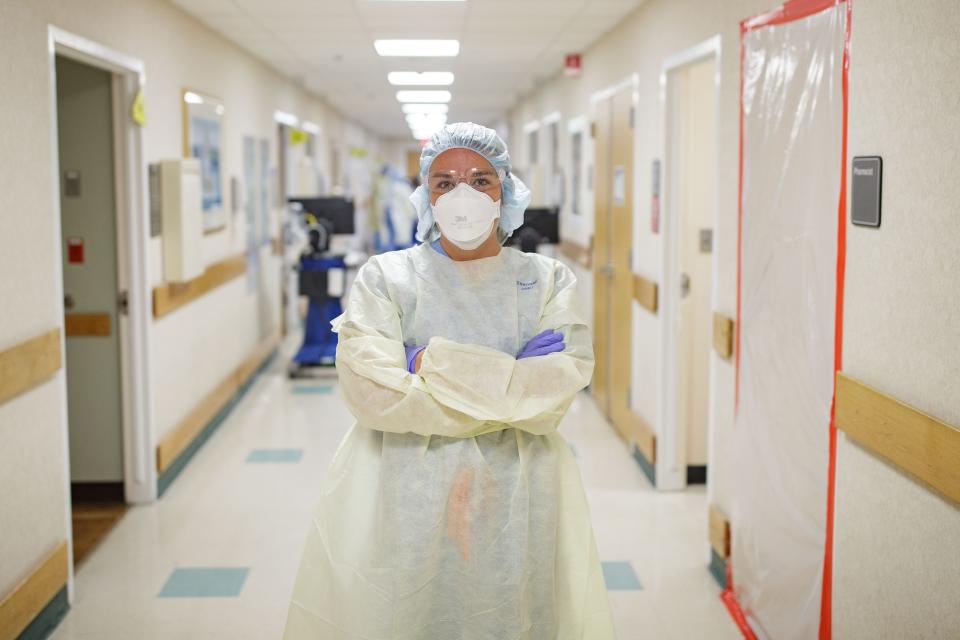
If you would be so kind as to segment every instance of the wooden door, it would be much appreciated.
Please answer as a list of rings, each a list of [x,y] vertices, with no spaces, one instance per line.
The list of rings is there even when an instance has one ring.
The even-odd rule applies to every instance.
[[[626,88],[595,104],[595,184],[594,289],[595,347],[597,362],[592,388],[598,404],[626,440],[632,441],[629,403],[631,371],[632,298],[633,284],[631,261],[633,211],[632,204],[633,147],[632,124],[632,90]]]

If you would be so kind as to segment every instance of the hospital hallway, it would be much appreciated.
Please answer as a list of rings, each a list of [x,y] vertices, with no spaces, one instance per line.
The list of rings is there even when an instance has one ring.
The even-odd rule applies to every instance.
[[[133,507],[76,572],[77,598],[52,639],[105,640],[189,638],[249,640],[281,637],[293,583],[322,478],[339,442],[354,420],[341,401],[334,377],[288,381],[282,361],[295,343],[289,340],[159,503]],[[580,464],[620,638],[738,638],[739,634],[723,607],[716,582],[702,569],[707,557],[703,533],[707,525],[704,490],[657,495],[587,394],[579,395],[560,428]]]
[[[960,0],[0,0],[0,640],[960,640]]]

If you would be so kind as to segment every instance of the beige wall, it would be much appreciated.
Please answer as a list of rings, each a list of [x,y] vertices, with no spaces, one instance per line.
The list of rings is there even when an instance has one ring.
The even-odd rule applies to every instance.
[[[143,61],[146,68],[144,152],[147,163],[182,155],[181,90],[188,87],[223,99],[226,109],[223,125],[223,189],[229,200],[229,176],[243,177],[242,136],[269,137],[275,167],[278,147],[272,113],[279,109],[318,123],[323,129],[316,148],[321,166],[328,164],[331,147],[363,147],[376,154],[379,140],[169,3],[158,0],[8,0],[0,3],[0,77],[3,94],[0,109],[0,184],[4,213],[0,218],[0,301],[0,350],[62,324],[62,303],[55,294],[60,267],[59,239],[55,237],[56,174],[54,170],[47,29],[50,24]],[[4,594],[59,541],[67,538],[63,375],[0,406],[0,560],[0,594]],[[189,410],[253,350],[261,338],[261,307],[270,306],[275,327],[278,294],[280,264],[264,249],[261,258],[265,276],[258,294],[247,293],[244,277],[153,323],[150,333],[154,440],[169,432]],[[243,211],[228,215],[228,229],[204,238],[204,258],[208,263],[245,251],[246,233]],[[151,284],[162,282],[160,239],[152,239],[147,259]]]
[[[960,426],[960,397],[955,392],[960,373],[960,300],[956,276],[960,271],[960,225],[957,220],[960,185],[953,174],[960,146],[960,54],[955,35],[960,29],[960,14],[951,0],[906,4],[890,0],[860,0],[853,4],[849,155],[881,154],[884,158],[884,222],[880,231],[849,227],[845,300],[844,369],[854,376],[946,420]],[[732,317],[736,309],[736,218],[738,154],[739,20],[777,6],[776,0],[650,0],[584,54],[581,78],[555,77],[519,101],[510,114],[511,148],[521,167],[526,161],[523,125],[558,110],[565,120],[590,112],[589,95],[636,73],[639,78],[635,180],[634,270],[659,281],[662,236],[649,233],[650,162],[662,155],[663,128],[659,76],[664,59],[716,34],[721,36],[718,193],[720,222],[714,241],[719,260],[717,310]],[[834,635],[838,638],[946,637],[960,627],[960,612],[950,598],[960,591],[960,510],[848,441],[841,434],[838,442],[834,603]],[[659,323],[635,306],[634,322],[633,407],[659,430]],[[733,366],[713,359],[714,391],[711,412],[715,425],[711,463],[711,499],[727,510],[731,497],[727,474],[734,464],[728,449],[733,407]],[[564,235],[583,243],[593,227],[591,211],[584,232],[564,220]],[[568,139],[563,135],[561,156],[566,164]]]
[[[848,226],[843,369],[853,377],[960,427],[960,289],[956,275],[960,273],[960,184],[954,172],[960,157],[960,44],[960,11],[953,0],[940,0],[905,4],[892,0],[854,2],[848,140],[850,155],[881,155],[883,159],[882,225],[879,230]],[[960,509],[840,435],[838,442],[835,543],[834,616],[835,638],[954,638],[960,628]]]

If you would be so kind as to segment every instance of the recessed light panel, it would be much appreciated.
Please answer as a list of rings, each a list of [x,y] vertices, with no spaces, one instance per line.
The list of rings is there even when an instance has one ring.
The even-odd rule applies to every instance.
[[[444,86],[453,84],[454,80],[454,74],[450,72],[403,72],[400,71],[388,73],[388,80],[392,85],[399,86]]]

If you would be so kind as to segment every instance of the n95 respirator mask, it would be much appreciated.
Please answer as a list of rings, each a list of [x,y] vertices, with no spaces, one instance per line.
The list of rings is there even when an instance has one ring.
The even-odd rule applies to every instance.
[[[433,207],[434,216],[442,235],[459,248],[465,250],[473,250],[480,246],[490,234],[494,223],[500,216],[500,201],[495,201],[488,195],[464,183],[460,183],[451,191],[439,197]]]

